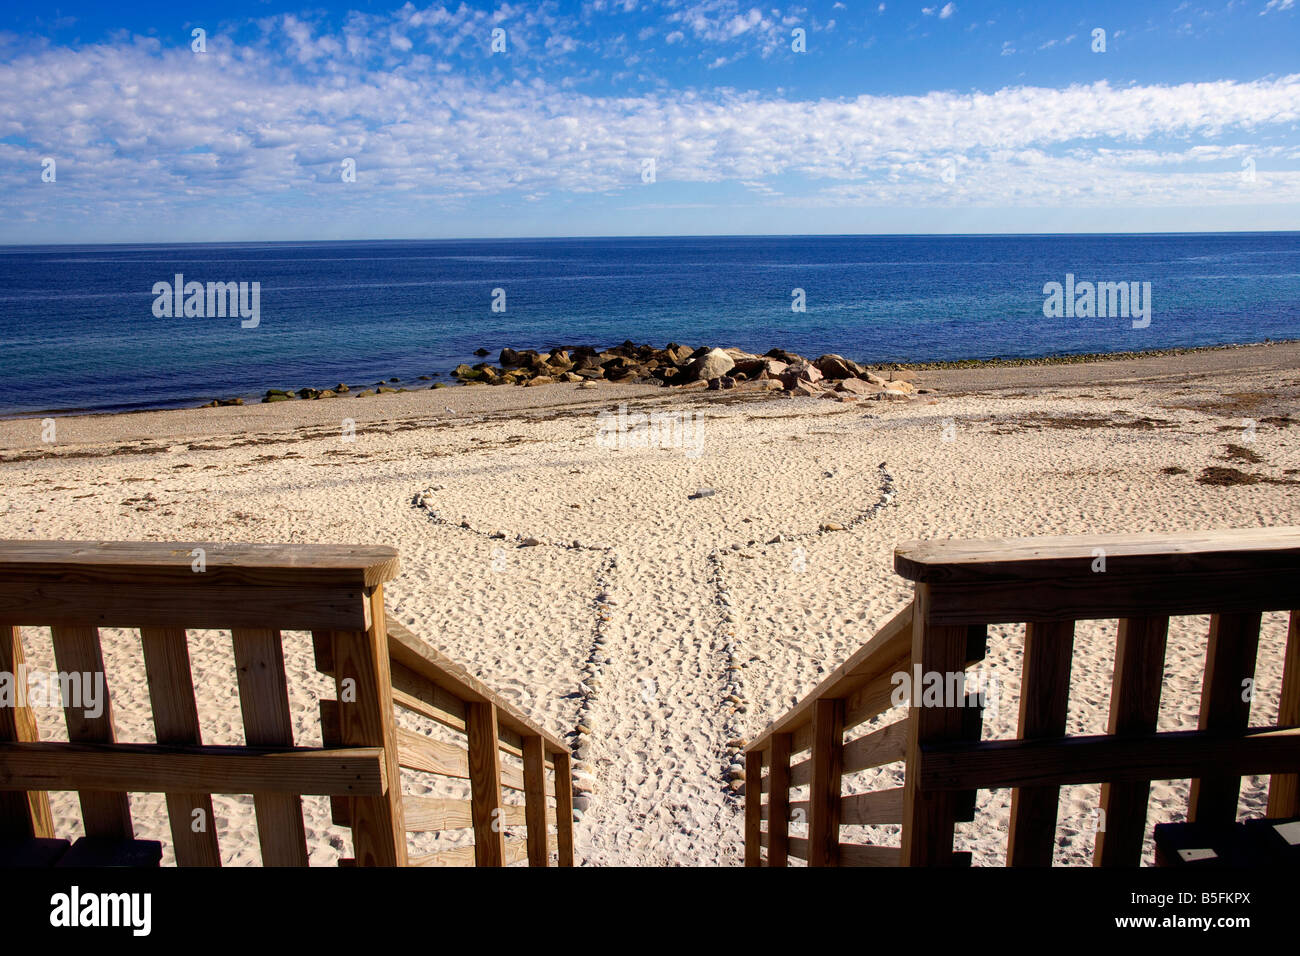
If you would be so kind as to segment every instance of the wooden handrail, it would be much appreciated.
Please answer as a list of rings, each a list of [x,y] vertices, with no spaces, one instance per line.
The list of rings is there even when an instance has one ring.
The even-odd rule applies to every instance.
[[[897,572],[916,582],[913,600],[858,652],[746,747],[745,865],[786,865],[787,855],[802,857],[811,865],[962,864],[970,856],[953,851],[954,823],[972,818],[977,789],[1013,788],[1008,854],[1009,865],[1051,864],[1059,786],[1101,782],[1105,830],[1094,847],[1096,865],[1129,865],[1139,862],[1151,779],[1192,778],[1189,818],[1220,823],[1234,820],[1242,775],[1271,774],[1268,810],[1270,817],[1300,816],[1300,548],[1300,527],[1168,535],[1108,535],[903,543],[894,553]],[[908,702],[907,716],[846,742],[843,732],[891,709],[886,693],[897,673],[955,676],[984,657],[989,624],[1026,624],[1018,734],[1013,739],[982,741],[979,699]],[[1108,734],[1088,737],[1065,735],[1074,629],[1076,621],[1118,618],[1118,641]],[[1169,617],[1208,613],[1211,621],[1198,731],[1155,733]],[[1262,612],[1291,611],[1276,727],[1247,728],[1250,705],[1240,691],[1253,678]],[[843,776],[903,760],[905,787],[844,795]],[[902,848],[848,845],[837,841],[840,825],[902,823]],[[808,800],[791,800],[789,789],[810,784]],[[808,823],[807,838],[789,835],[790,823]],[[789,759],[811,748],[809,758]]]

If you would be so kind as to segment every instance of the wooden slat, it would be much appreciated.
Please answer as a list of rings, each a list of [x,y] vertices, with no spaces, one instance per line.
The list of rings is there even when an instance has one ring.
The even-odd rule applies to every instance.
[[[139,629],[157,743],[169,745],[201,745],[202,741],[185,630],[181,628],[144,628]],[[177,866],[221,866],[211,797],[202,793],[168,792],[165,797]]]
[[[786,867],[789,850],[789,832],[788,825],[789,809],[790,768],[789,764],[791,739],[789,734],[777,733],[769,738],[770,747],[769,770],[769,827],[767,832],[768,862],[769,867]]]
[[[280,634],[277,630],[233,628],[232,637],[246,744],[253,747],[288,747],[294,744]],[[294,794],[254,792],[253,796],[258,826],[263,866],[307,866],[308,858],[300,798]]]
[[[890,867],[899,866],[901,861],[901,852],[899,848],[878,846],[850,844],[841,844],[839,848],[840,865],[846,867]]]
[[[1067,717],[1074,632],[1074,622],[1031,622],[1026,625],[1018,731],[1021,740],[1064,737]],[[1059,787],[1047,786],[1015,789],[1012,794],[1007,860],[1010,866],[1051,866],[1054,845],[1059,797]]]
[[[921,755],[919,779],[926,789],[944,791],[1043,785],[1069,785],[1113,781],[1168,780],[1203,776],[1210,767],[1220,774],[1234,776],[1268,774],[1300,765],[1300,729],[1260,728],[1239,733],[1207,734],[1197,731],[1168,732],[1134,737],[1082,736],[1043,741],[988,741],[927,748]]]
[[[808,862],[810,866],[837,866],[838,859],[842,773],[842,755],[844,724],[844,700],[831,698],[817,701],[812,712],[812,755]]]
[[[472,801],[409,795],[404,795],[403,800],[405,825],[407,832],[424,832],[466,828],[472,826]],[[524,826],[527,822],[525,807],[513,804],[503,804],[500,818],[505,826]]]
[[[893,700],[896,685],[893,679],[894,674],[908,671],[912,665],[910,652],[885,666],[880,675],[865,683],[846,699],[845,710],[845,728],[849,729],[890,710],[894,707]]]
[[[524,737],[523,769],[525,788],[528,860],[530,866],[548,866],[548,856],[546,844],[547,827],[546,821],[545,766],[544,740],[539,736]]]
[[[367,598],[370,628],[363,631],[334,631],[331,636],[336,695],[339,702],[341,742],[346,746],[381,747],[385,756],[388,790],[380,797],[360,797],[352,799],[349,806],[354,852],[359,866],[404,866],[407,861],[407,843],[404,824],[397,737],[393,711],[389,645],[382,585],[374,587]]]
[[[794,858],[806,861],[809,850],[809,840],[802,837],[788,836],[787,841],[788,847],[785,859]],[[768,850],[769,856],[771,852],[770,842],[772,837],[771,831],[761,831],[760,836],[760,845]],[[787,866],[785,862],[775,864],[769,861],[768,866],[778,865]]]
[[[923,784],[920,773],[922,748],[961,739],[964,731],[963,707],[928,707],[920,705],[921,694],[913,692],[908,719],[908,744],[901,854],[903,866],[953,865],[953,842],[958,803],[954,794],[936,791]],[[930,605],[934,590],[928,584],[917,584],[914,596],[912,660],[919,662],[921,674],[936,673],[945,675],[965,668],[968,645],[967,626],[939,626],[930,621]]]
[[[1202,689],[1199,729],[1213,733],[1242,731],[1249,725],[1250,702],[1244,699],[1244,681],[1253,681],[1262,614],[1256,612],[1242,614],[1217,614],[1212,617]],[[1240,783],[1240,777],[1225,773],[1192,779],[1188,815],[1190,822],[1215,823],[1230,823],[1236,820]]]
[[[182,747],[148,744],[81,744],[51,743],[0,743],[0,790],[69,790],[141,792],[236,793],[276,792],[290,794],[352,795],[382,793],[386,782],[379,748],[269,750],[241,747]]]
[[[904,789],[900,787],[844,796],[841,800],[841,823],[845,825],[866,825],[899,824],[903,819]]]
[[[816,700],[828,697],[847,699],[871,680],[894,670],[899,657],[908,655],[911,644],[911,625],[912,605],[909,603],[884,625],[863,647],[832,673],[788,713],[771,724],[748,745],[747,750],[765,750],[772,735],[778,733],[789,734],[810,724],[812,709]],[[793,741],[795,754],[807,746],[807,739]],[[854,726],[847,718],[854,708],[851,702],[846,709],[846,727]]]
[[[843,751],[844,773],[850,773],[872,768],[905,759],[907,743],[907,722],[904,718],[873,732],[845,743]]]
[[[471,845],[460,847],[435,853],[412,857],[410,861],[410,866],[427,867],[472,867],[477,866],[475,848]],[[506,865],[521,861],[527,857],[526,840],[511,837],[505,840],[503,858]],[[557,846],[553,838],[548,841],[548,852],[557,852]]]
[[[464,732],[465,728],[463,704],[444,691],[395,662],[391,662],[391,673],[394,704],[435,721],[451,729]]]
[[[1300,610],[1293,610],[1290,615],[1277,722],[1279,726],[1300,726]],[[1267,816],[1274,819],[1300,816],[1300,773],[1273,774],[1270,781]]]
[[[1145,617],[1119,620],[1115,666],[1111,693],[1108,734],[1124,736],[1153,734],[1157,726],[1168,630],[1168,617]],[[1146,818],[1150,787],[1149,780],[1127,783],[1103,783],[1101,793],[1099,829],[1095,841],[1094,866],[1134,866],[1139,863],[1146,830]]]
[[[794,787],[806,786],[811,782],[813,762],[810,755],[809,757],[790,766],[789,775],[789,786]],[[792,750],[794,745],[792,740]]]
[[[400,767],[457,778],[469,779],[469,759],[466,749],[400,727],[396,730]]]
[[[744,866],[749,867],[760,866],[759,839],[761,812],[763,807],[761,798],[762,790],[762,763],[763,757],[761,751],[752,751],[745,754],[745,770],[746,774],[745,793],[744,835],[745,847]]]
[[[83,789],[79,794],[86,836],[131,840],[134,836],[128,797],[124,790],[98,792]],[[52,627],[52,638],[58,668],[61,672],[81,674],[84,683],[88,675],[92,681],[105,672],[98,632],[95,627]],[[65,706],[65,716],[69,741],[79,743],[111,743],[115,740],[112,716],[111,695],[104,675],[102,713],[97,717],[88,716],[85,708]]]
[[[505,866],[504,835],[500,819],[501,809],[500,758],[496,709],[492,703],[474,702],[466,704],[466,712],[475,840],[476,866]]]
[[[559,867],[572,867],[574,863],[572,787],[570,755],[566,752],[553,754],[556,807],[555,812],[557,831],[557,862]]]
[[[45,791],[34,790],[26,792],[10,791],[0,792],[0,841],[9,840],[15,841],[35,839],[52,840],[55,835],[48,795]],[[0,707],[0,742],[39,741],[39,735],[34,712],[24,699],[9,706]],[[20,684],[25,695],[27,673],[19,627],[0,623],[0,674],[6,674]],[[20,692],[16,685],[14,693]]]

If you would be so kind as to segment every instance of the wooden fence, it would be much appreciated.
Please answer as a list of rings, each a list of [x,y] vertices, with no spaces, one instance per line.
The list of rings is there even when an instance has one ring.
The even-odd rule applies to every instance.
[[[19,626],[49,627],[59,672],[104,674],[99,628],[139,629],[157,742],[124,744],[115,739],[110,686],[102,713],[92,719],[84,707],[64,706],[68,742],[41,742],[31,707],[0,707],[0,843],[28,862],[117,862],[139,856],[127,793],[164,792],[177,865],[220,865],[211,793],[252,793],[264,865],[302,866],[308,862],[301,796],[329,795],[335,822],[352,828],[353,855],[343,865],[503,865],[525,857],[531,865],[573,865],[569,751],[407,630],[386,621],[382,585],[398,573],[397,553],[384,547],[0,541],[0,673],[21,674],[25,668]],[[230,629],[245,738],[243,747],[202,744],[186,629]],[[318,669],[334,678],[336,699],[321,701],[323,748],[295,747],[280,631],[311,631]],[[402,795],[402,768],[470,782],[470,801]],[[78,791],[86,839],[71,849],[55,832],[47,791]],[[473,829],[474,845],[417,858],[408,857],[408,831]],[[464,748],[397,726],[394,707],[421,715],[465,737]],[[521,851],[505,834],[520,825],[527,828]],[[502,801],[503,788],[524,794],[523,807]],[[502,765],[502,752],[522,760],[522,773]]]
[[[1095,843],[1095,865],[1136,865],[1141,859],[1150,781],[1191,778],[1189,820],[1226,824],[1235,820],[1242,775],[1271,775],[1267,813],[1271,819],[1300,813],[1300,527],[1171,536],[1130,535],[907,543],[895,550],[895,570],[916,583],[913,601],[810,695],[748,745],[746,757],[745,865],[785,866],[791,856],[821,866],[963,865],[970,855],[953,851],[955,823],[973,819],[978,789],[1013,788],[1006,862],[1016,865],[1051,865],[1060,786],[1101,783],[1105,827]],[[845,742],[845,732],[890,711],[897,673],[953,675],[984,659],[988,625],[1026,624],[1018,735],[1015,739],[981,741],[982,715],[976,700],[909,701],[905,717]],[[1106,735],[1065,736],[1075,621],[1118,618],[1116,657]],[[1169,617],[1211,615],[1197,731],[1156,732]],[[1250,704],[1242,689],[1253,681],[1261,613],[1291,611],[1277,724],[1249,728]],[[904,786],[844,795],[844,775],[901,761]],[[901,847],[841,843],[842,825],[901,824]],[[807,801],[791,801],[790,789],[808,785]],[[791,836],[790,821],[807,824],[807,837]]]

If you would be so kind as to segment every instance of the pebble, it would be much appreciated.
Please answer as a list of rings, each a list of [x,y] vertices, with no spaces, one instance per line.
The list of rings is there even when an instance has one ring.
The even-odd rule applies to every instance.
[[[522,540],[519,547],[534,547],[542,544],[541,540],[534,537],[527,537]]]
[[[688,498],[692,500],[712,496],[716,494],[716,490],[709,487],[700,487],[695,493],[688,496]]]
[[[820,530],[826,532],[843,531],[844,527],[837,523],[831,522],[827,522],[820,525]]]

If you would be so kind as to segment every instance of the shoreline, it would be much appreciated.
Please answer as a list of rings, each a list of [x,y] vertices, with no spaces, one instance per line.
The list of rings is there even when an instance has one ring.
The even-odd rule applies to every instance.
[[[884,362],[862,363],[865,367],[884,372],[908,371],[923,372],[965,372],[990,369],[1039,369],[1135,362],[1144,360],[1248,351],[1257,352],[1280,347],[1300,347],[1300,338],[1258,342],[1111,352],[1098,352],[1007,358],[999,357],[913,362]],[[114,417],[169,413],[230,407],[250,408],[265,404],[298,404],[319,399],[290,397],[285,401],[266,402],[255,398],[255,394],[265,395],[282,390],[268,388],[259,393],[248,393],[248,402],[243,394],[225,399],[211,399],[203,404],[189,404],[197,398],[162,406],[109,409],[84,408],[52,408],[12,413],[0,411],[0,423],[51,417],[61,418]],[[347,385],[351,391],[329,396],[343,398],[458,390],[484,382],[462,382],[451,372],[437,372],[409,381],[391,379],[378,383]],[[679,390],[680,386],[657,385],[650,388],[668,392]],[[421,384],[413,388],[403,386],[417,382]],[[602,389],[615,383],[601,382]],[[282,392],[292,397],[297,390]],[[382,386],[386,391],[374,394]],[[309,387],[303,390],[320,391]]]

